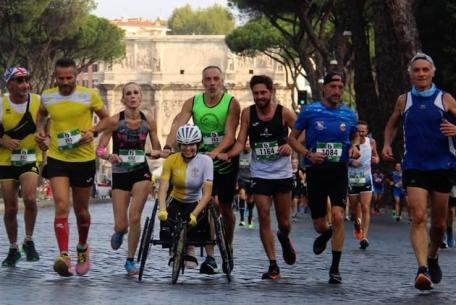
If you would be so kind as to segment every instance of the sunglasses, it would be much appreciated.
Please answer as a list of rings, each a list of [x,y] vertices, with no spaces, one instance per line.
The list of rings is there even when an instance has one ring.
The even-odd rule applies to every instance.
[[[28,83],[30,81],[30,77],[28,76],[25,76],[21,77],[17,77],[11,78],[11,81],[15,81],[15,82],[20,84],[21,83],[25,83],[23,82]]]

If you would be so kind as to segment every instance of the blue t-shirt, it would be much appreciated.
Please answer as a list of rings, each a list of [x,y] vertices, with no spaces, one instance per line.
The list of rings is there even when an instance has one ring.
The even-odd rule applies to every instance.
[[[305,107],[298,117],[293,128],[297,130],[305,130],[305,138],[306,148],[313,152],[324,152],[327,158],[324,164],[337,162],[340,163],[348,163],[348,152],[351,142],[349,137],[357,131],[357,119],[355,114],[352,109],[344,105],[340,105],[336,108],[331,108],[327,107],[321,102],[316,102]],[[305,160],[306,167],[312,164],[309,160]]]

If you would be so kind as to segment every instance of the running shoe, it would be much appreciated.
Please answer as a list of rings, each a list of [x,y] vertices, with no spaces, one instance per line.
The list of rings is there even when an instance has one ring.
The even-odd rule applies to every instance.
[[[36,250],[35,247],[33,240],[27,240],[26,242],[25,240],[22,246],[22,249],[24,252],[26,256],[26,260],[29,261],[37,261],[40,259],[39,255]]]
[[[245,222],[244,221],[240,221],[239,226],[245,226]]]
[[[7,256],[5,260],[3,260],[2,265],[4,267],[16,267],[16,263],[20,260],[21,256],[20,251],[16,248],[10,248]]]
[[[360,218],[356,218],[354,222],[354,229],[353,233],[355,238],[360,241],[364,238],[364,233],[361,227],[361,220]]]
[[[122,233],[114,232],[112,236],[111,237],[111,246],[113,250],[118,250],[121,246],[123,242],[123,239],[124,233]]]
[[[296,261],[296,252],[293,246],[289,237],[290,236],[285,236],[280,232],[282,231],[277,231],[277,236],[280,243],[282,247],[283,257],[284,261],[289,265],[293,265]]]
[[[440,282],[442,278],[442,272],[438,262],[438,258],[439,257],[435,258],[428,257],[427,261],[428,265],[429,274],[432,282],[435,284],[441,283]]]
[[[215,259],[211,256],[207,256],[204,262],[201,264],[200,269],[200,273],[209,274],[209,275],[216,274],[218,268]]]
[[[415,288],[419,290],[430,290],[433,288],[433,284],[431,280],[428,268],[424,266],[418,268],[417,277],[416,275],[415,282]]]
[[[360,249],[365,250],[369,245],[369,243],[367,239],[365,238],[361,240],[360,243]]]
[[[392,210],[392,218],[395,219],[397,215],[396,210]]]
[[[251,224],[248,224],[248,228],[251,229],[253,229],[254,228],[253,223],[249,223]]]
[[[195,256],[186,254],[184,257],[184,261],[185,267],[189,269],[193,269],[197,267],[198,265],[198,261],[196,257]]]
[[[399,215],[397,216],[396,217],[396,222],[400,222],[401,220],[401,216]]]
[[[444,240],[440,243],[439,248],[444,249],[448,248],[448,246],[445,240]]]
[[[85,275],[90,269],[90,248],[88,244],[83,250],[78,244],[77,251],[77,256],[76,273],[79,275]]]
[[[326,245],[329,240],[332,236],[332,228],[329,229],[329,230],[319,235],[315,240],[313,244],[313,252],[317,255],[323,253],[326,248]]]
[[[54,266],[54,271],[58,273],[59,275],[64,277],[68,277],[73,275],[73,272],[71,263],[71,259],[67,253],[62,253],[55,259]]]
[[[126,270],[128,275],[131,276],[140,274],[139,273],[139,269],[134,261],[127,260],[124,266],[125,270]]]
[[[335,272],[330,272],[329,274],[329,278],[328,283],[331,284],[340,284],[342,283],[342,279],[339,271]]]
[[[264,273],[263,272],[262,279],[277,280],[281,278],[280,274],[280,270],[278,266],[276,265],[270,265],[268,271]]]

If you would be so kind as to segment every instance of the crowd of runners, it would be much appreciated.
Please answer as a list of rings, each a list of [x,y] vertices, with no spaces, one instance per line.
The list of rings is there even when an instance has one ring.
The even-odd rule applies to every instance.
[[[0,100],[0,183],[5,206],[4,221],[10,248],[1,266],[14,268],[21,257],[20,244],[28,262],[40,259],[32,237],[37,213],[36,194],[42,177],[49,180],[55,207],[54,229],[58,250],[53,268],[60,276],[85,275],[90,269],[90,248],[88,238],[91,221],[89,202],[96,173],[96,157],[112,163],[112,180],[113,232],[110,243],[113,250],[118,250],[127,238],[127,254],[124,267],[128,275],[138,275],[139,269],[134,259],[141,234],[141,216],[152,186],[148,159],[164,159],[157,196],[159,207],[157,215],[163,226],[181,212],[191,226],[196,226],[210,201],[216,204],[224,220],[227,242],[232,245],[236,224],[254,229],[253,213],[256,206],[259,234],[270,267],[260,276],[266,280],[278,280],[281,275],[275,250],[275,239],[280,243],[285,264],[293,265],[296,261],[296,252],[289,233],[300,214],[309,212],[318,235],[313,244],[313,253],[321,255],[331,240],[332,259],[328,269],[330,285],[343,283],[339,268],[344,247],[346,218],[353,220],[354,235],[362,249],[367,251],[370,216],[384,211],[383,196],[386,187],[391,187],[392,215],[397,222],[402,220],[402,208],[407,210],[410,223],[410,236],[418,267],[414,286],[420,290],[428,290],[441,281],[442,273],[438,259],[439,247],[454,246],[452,225],[456,196],[453,179],[456,162],[453,138],[456,134],[456,103],[451,95],[437,88],[433,82],[435,68],[433,60],[427,54],[419,53],[411,59],[408,70],[412,86],[410,91],[398,97],[395,108],[386,126],[382,149],[369,134],[368,123],[342,102],[345,82],[343,73],[334,71],[323,76],[322,99],[302,108],[298,115],[276,100],[273,79],[265,75],[254,75],[249,83],[254,103],[242,110],[237,99],[224,90],[223,72],[219,66],[207,66],[201,71],[204,91],[184,101],[163,146],[159,142],[156,123],[151,113],[143,110],[141,85],[133,82],[126,83],[122,90],[123,111],[110,116],[97,91],[77,85],[76,63],[69,58],[56,61],[54,74],[56,87],[45,90],[41,96],[30,92],[30,75],[26,68],[19,66],[8,68],[4,74],[7,90]],[[200,273],[213,274],[218,270],[212,245],[207,245],[205,259],[200,265]],[[22,243],[18,242],[17,218],[19,189],[25,206],[25,236]],[[70,251],[68,218],[72,207],[76,217],[78,241],[74,251]],[[393,156],[392,143],[400,123],[404,131],[404,156]],[[199,264],[190,246],[185,257],[185,264],[195,267]],[[237,223],[233,207],[235,200],[241,217]],[[271,225],[272,210],[277,220],[277,231]],[[430,228],[428,232],[428,200],[430,204]],[[93,124],[94,113],[99,119]],[[384,172],[389,165],[392,173]]]

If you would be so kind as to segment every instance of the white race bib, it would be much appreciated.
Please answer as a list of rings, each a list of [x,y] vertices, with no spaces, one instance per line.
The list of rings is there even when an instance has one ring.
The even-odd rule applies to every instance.
[[[126,149],[120,149],[119,152],[119,156],[122,161],[122,165],[129,166],[135,166],[137,165],[145,162],[145,154],[144,150]]]
[[[323,153],[326,157],[328,161],[333,162],[339,162],[340,159],[342,155],[343,148],[342,143],[317,143],[316,148],[316,152]]]
[[[14,150],[11,155],[11,165],[14,166],[23,166],[23,165],[32,163],[36,162],[36,157],[35,150],[31,149],[21,149],[17,150]]]
[[[266,161],[267,160],[271,161],[276,160],[279,158],[279,146],[277,141],[273,141],[269,142],[258,142],[254,144],[255,153],[258,160]]]
[[[79,146],[79,142],[81,139],[81,134],[79,129],[76,129],[68,131],[57,133],[57,143],[58,149],[59,151],[63,151],[75,148],[75,147]]]

